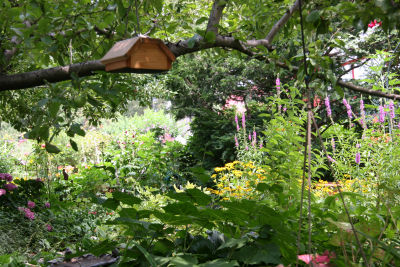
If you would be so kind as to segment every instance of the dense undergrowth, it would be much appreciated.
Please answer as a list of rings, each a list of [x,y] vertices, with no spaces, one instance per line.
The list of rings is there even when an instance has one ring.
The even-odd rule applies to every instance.
[[[365,108],[356,98],[351,101],[356,118],[352,117],[341,123],[332,122],[323,132],[322,139],[328,154],[324,154],[316,136],[312,152],[311,173],[313,180],[309,188],[307,181],[302,195],[304,139],[306,115],[304,102],[296,99],[296,88],[289,88],[287,97],[266,99],[268,104],[255,105],[260,111],[261,125],[252,123],[245,114],[235,114],[234,110],[225,110],[216,121],[227,117],[229,126],[225,134],[230,140],[213,140],[217,153],[228,143],[235,152],[219,166],[213,168],[201,161],[201,152],[191,153],[190,147],[199,147],[199,133],[188,137],[187,127],[180,126],[163,113],[150,112],[97,129],[87,129],[85,137],[77,138],[78,151],[69,145],[67,136],[59,136],[54,143],[64,149],[59,154],[47,154],[45,144],[34,144],[21,138],[17,140],[7,137],[1,159],[0,260],[2,265],[17,266],[25,263],[45,265],[48,260],[58,257],[58,253],[68,250],[67,259],[88,253],[98,255],[118,251],[118,266],[276,266],[280,264],[287,266],[311,261],[316,266],[365,266],[365,260],[375,266],[396,266],[400,263],[398,224],[400,213],[397,196],[399,190],[397,161],[400,156],[398,141],[399,130],[394,127],[397,115],[391,102],[381,108],[388,113],[375,114],[376,106],[370,104]],[[310,191],[310,211],[307,203],[308,187]],[[363,130],[355,126],[362,119]],[[324,108],[328,109],[330,99],[326,99]],[[332,166],[332,172],[328,167],[328,161]],[[213,151],[203,151],[211,155]]]

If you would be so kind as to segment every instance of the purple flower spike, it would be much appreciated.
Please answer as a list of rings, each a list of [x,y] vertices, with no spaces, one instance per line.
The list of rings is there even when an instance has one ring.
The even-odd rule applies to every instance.
[[[330,104],[329,98],[328,95],[325,99],[325,103],[327,115],[329,117],[331,117],[332,114]]]
[[[328,160],[332,163],[336,162],[331,156],[327,155]]]
[[[239,145],[238,140],[236,134],[235,137],[235,146],[238,147],[239,147]]]
[[[355,158],[355,162],[358,164],[360,164],[360,161],[361,157],[359,152],[357,152]]]
[[[238,122],[238,118],[236,113],[235,116],[235,121],[237,129],[238,132],[240,129]]]
[[[245,113],[243,113],[242,118],[242,125],[243,129],[245,129],[246,121],[245,117]]]
[[[390,101],[389,105],[390,115],[390,116],[392,119],[395,118],[395,109],[393,101]]]
[[[281,89],[280,84],[281,86],[280,80],[278,77],[276,80],[277,93],[279,96],[280,92],[280,87]]]
[[[384,123],[385,119],[385,113],[384,108],[383,106],[379,106],[379,121],[380,123]]]
[[[335,150],[335,140],[333,137],[331,140],[332,149]]]
[[[345,106],[347,110],[347,113],[350,120],[352,117],[352,112],[350,104],[349,105],[346,99],[343,99],[343,103]]]

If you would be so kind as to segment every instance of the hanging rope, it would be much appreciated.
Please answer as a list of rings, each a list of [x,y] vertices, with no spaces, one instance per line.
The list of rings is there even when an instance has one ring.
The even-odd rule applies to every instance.
[[[312,91],[309,85],[310,77],[308,76],[307,61],[304,33],[302,10],[302,2],[299,0],[300,25],[301,27],[301,35],[303,54],[303,59],[305,79],[306,93],[308,98],[307,107],[307,121],[306,142],[304,155],[303,170],[302,185],[300,207],[299,230],[297,238],[297,255],[299,255],[302,223],[302,210],[304,199],[305,177],[305,169],[306,161],[308,162],[307,166],[308,170],[308,254],[311,255],[312,245],[312,232],[311,209],[311,122],[312,120],[316,130],[324,152],[326,157],[328,158],[328,154],[323,143],[319,130],[319,128],[314,118],[311,103],[312,95]],[[370,266],[363,249],[355,228],[353,224],[337,179],[335,179],[340,197],[344,207],[346,215],[350,224],[357,244],[359,248],[366,267]],[[332,173],[334,173],[333,168],[328,160],[328,165]],[[298,258],[296,262],[296,267],[298,266]],[[308,264],[311,266],[311,262]],[[306,158],[306,153],[307,155],[307,161]]]

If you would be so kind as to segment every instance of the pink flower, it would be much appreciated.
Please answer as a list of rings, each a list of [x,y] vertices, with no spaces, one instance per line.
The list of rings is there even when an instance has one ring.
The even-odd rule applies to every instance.
[[[350,120],[352,117],[352,112],[350,104],[349,105],[346,99],[343,99],[343,103],[345,106],[347,110],[347,113]]]
[[[244,130],[246,128],[245,125],[246,124],[245,113],[243,113],[242,118],[242,126]]]
[[[17,188],[17,185],[10,183],[6,184],[4,186],[6,190],[11,191]]]
[[[46,224],[47,231],[51,232],[52,230],[53,232],[53,227],[49,224]]]
[[[330,253],[330,252],[326,250],[323,255],[315,254],[308,254],[298,255],[298,259],[301,260],[307,264],[313,263],[312,264],[312,266],[317,267],[328,267],[333,266],[329,264],[330,260],[335,258],[336,256],[334,252]]]
[[[330,105],[329,97],[327,96],[325,99],[325,103],[327,115],[329,117],[331,117],[332,113]]]
[[[240,129],[238,122],[238,118],[236,113],[235,115],[235,120],[237,131],[241,130]]]
[[[384,108],[383,106],[379,106],[379,122],[384,123],[385,119],[385,113]]]
[[[331,156],[327,155],[328,160],[333,163],[336,162]]]
[[[6,173],[0,173],[0,180],[4,180],[10,182],[14,179],[13,178],[10,174]]]
[[[395,109],[393,101],[390,101],[389,105],[390,115],[390,116],[392,119],[395,118]]]
[[[35,216],[34,212],[33,212],[28,208],[19,207],[18,210],[23,212],[25,213],[24,216],[29,219],[32,220],[36,219],[35,218]]]
[[[280,93],[280,85],[281,85],[279,77],[276,79],[276,84],[277,92],[278,96]]]
[[[6,190],[4,189],[0,189],[0,196],[5,195],[6,194]]]
[[[28,208],[32,209],[37,205],[32,201],[28,201],[27,205],[28,207]]]
[[[235,137],[235,146],[238,147],[239,147],[239,145],[238,140],[236,134]]]
[[[49,202],[46,202],[45,205],[46,208],[50,208],[51,206]]]

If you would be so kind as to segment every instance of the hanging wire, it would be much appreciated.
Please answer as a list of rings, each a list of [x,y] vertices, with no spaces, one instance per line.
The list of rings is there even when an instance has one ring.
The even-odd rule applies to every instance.
[[[140,25],[138,11],[138,7],[137,0],[135,0],[135,11],[137,23],[137,30],[136,35],[140,35],[141,31],[140,30]]]

